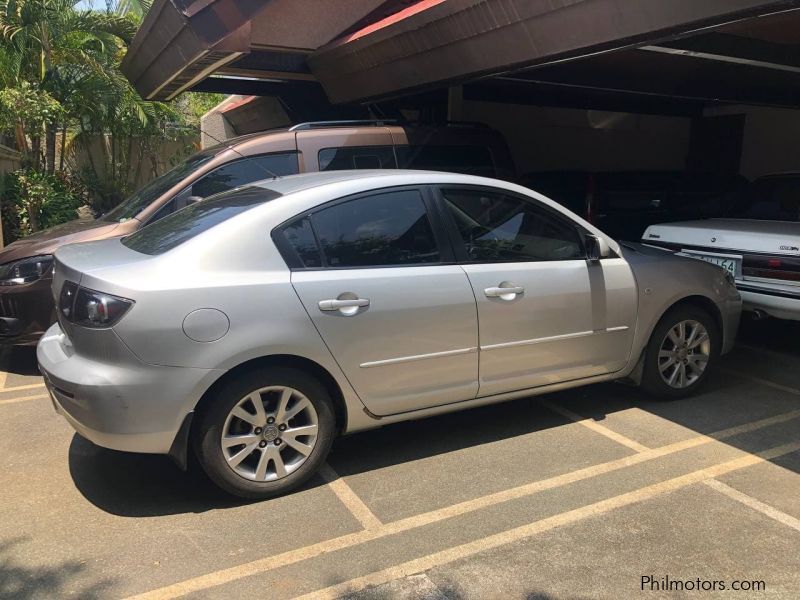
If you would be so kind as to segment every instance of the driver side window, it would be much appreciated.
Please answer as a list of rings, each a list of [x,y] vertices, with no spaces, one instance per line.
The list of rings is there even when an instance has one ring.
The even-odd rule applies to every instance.
[[[470,262],[521,262],[585,259],[585,251],[576,225],[546,209],[530,202],[498,192],[470,189],[442,189],[441,193],[446,207],[456,225]]]

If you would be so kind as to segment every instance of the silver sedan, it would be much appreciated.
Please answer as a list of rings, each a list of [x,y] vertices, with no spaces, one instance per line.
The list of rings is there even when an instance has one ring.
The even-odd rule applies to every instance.
[[[278,495],[299,485],[321,466],[335,436],[391,423],[604,381],[628,379],[659,398],[683,398],[701,387],[719,356],[732,348],[742,303],[728,273],[716,266],[639,245],[621,245],[553,201],[518,185],[473,176],[406,171],[349,171],[275,178],[195,204],[123,238],[65,246],[56,251],[53,289],[59,318],[38,345],[38,360],[56,409],[80,434],[99,445],[125,451],[169,454],[183,467],[191,450],[213,481],[233,494],[255,498]]]

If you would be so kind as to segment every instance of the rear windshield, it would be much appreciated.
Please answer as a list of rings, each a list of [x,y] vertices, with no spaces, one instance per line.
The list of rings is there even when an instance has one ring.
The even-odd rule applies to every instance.
[[[151,224],[122,240],[125,246],[138,252],[151,255],[158,255],[166,252],[221,223],[243,212],[281,196],[281,194],[272,190],[259,187],[247,187],[212,197],[189,206]]]

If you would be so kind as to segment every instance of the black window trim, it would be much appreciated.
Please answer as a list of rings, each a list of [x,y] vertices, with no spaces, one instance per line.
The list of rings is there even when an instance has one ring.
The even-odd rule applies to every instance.
[[[587,260],[585,236],[593,234],[561,212],[537,200],[514,191],[503,188],[471,184],[436,184],[431,186],[439,218],[444,224],[457,264],[496,264],[561,262],[577,260]],[[575,230],[581,247],[581,256],[569,259],[502,261],[496,261],[492,262],[472,259],[468,256],[461,234],[455,221],[447,207],[443,191],[447,189],[460,189],[504,195],[529,204],[540,209],[568,225]]]
[[[435,205],[433,194],[433,186],[426,184],[416,185],[415,184],[377,188],[331,200],[295,215],[273,228],[270,235],[284,260],[291,271],[354,270],[373,269],[434,267],[458,264],[450,240],[445,231],[441,216]],[[367,197],[402,191],[419,191],[432,230],[439,254],[441,260],[434,262],[410,263],[391,265],[329,266],[312,218],[314,214],[341,204]],[[301,259],[284,234],[284,227],[305,218],[309,220],[322,263],[321,267],[305,267]]]
[[[394,163],[394,167],[389,167],[389,169],[398,169],[398,162],[396,152],[396,145],[392,143],[382,143],[380,144],[349,146],[335,146],[320,148],[317,152],[317,164],[320,172],[329,172],[328,168],[324,170],[321,167],[320,156],[322,152],[329,150],[363,150],[375,149],[390,150],[391,152]],[[343,169],[332,169],[329,171],[339,171],[356,170],[356,166]],[[378,167],[382,169],[386,167]]]

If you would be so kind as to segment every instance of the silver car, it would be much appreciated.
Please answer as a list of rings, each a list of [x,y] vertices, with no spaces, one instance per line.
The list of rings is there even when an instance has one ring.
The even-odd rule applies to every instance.
[[[125,451],[169,454],[183,467],[191,450],[213,481],[233,494],[256,499],[295,488],[321,466],[335,436],[401,421],[603,381],[628,379],[659,398],[683,398],[699,389],[719,355],[732,348],[742,304],[729,274],[715,266],[639,245],[621,245],[553,201],[515,184],[473,176],[407,171],[347,171],[290,176],[240,188],[183,209],[124,238],[64,246],[56,251],[53,289],[59,318],[38,345],[38,361],[56,408],[81,435],[99,445]]]

